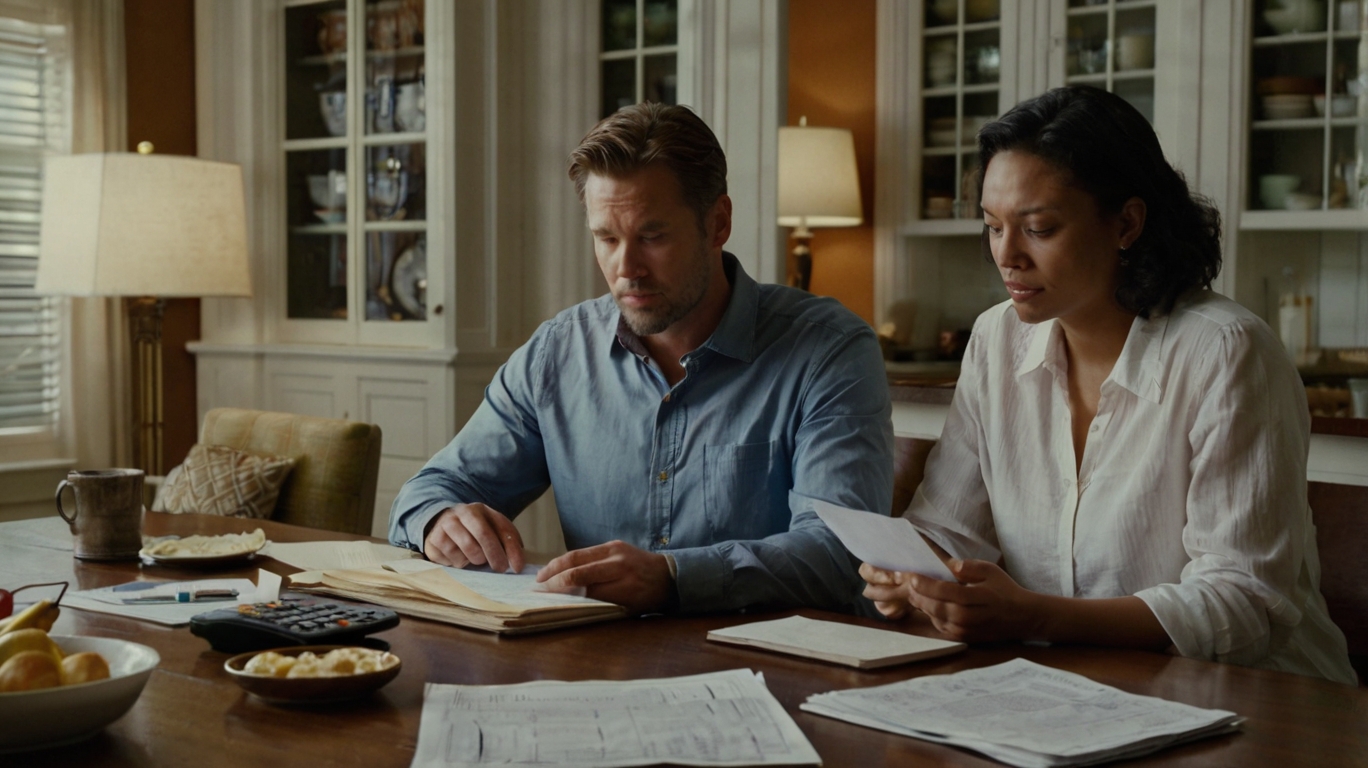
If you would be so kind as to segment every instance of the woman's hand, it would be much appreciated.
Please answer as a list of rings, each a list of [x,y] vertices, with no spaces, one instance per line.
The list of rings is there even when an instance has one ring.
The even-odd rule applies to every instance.
[[[863,562],[858,572],[868,585],[862,594],[873,601],[877,610],[885,617],[892,620],[900,619],[906,616],[911,608],[908,591],[904,582],[909,574],[881,569]]]
[[[949,559],[945,563],[958,580],[958,584],[915,574],[900,574],[909,605],[927,614],[938,631],[955,640],[967,642],[1034,639],[1041,637],[1043,621],[1043,606],[1038,595],[1021,587],[997,565],[986,561]]]

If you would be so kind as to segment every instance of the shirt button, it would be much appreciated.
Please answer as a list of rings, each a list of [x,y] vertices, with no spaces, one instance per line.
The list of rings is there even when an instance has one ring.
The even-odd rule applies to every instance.
[[[663,398],[663,402],[667,402],[666,403],[670,402],[671,398],[671,394],[667,393]]]
[[[1090,429],[1090,432],[1095,433],[1099,431],[1101,426],[1097,424],[1093,424]]]
[[[657,539],[659,545],[662,546],[668,545],[669,541],[668,537],[662,536]]]
[[[658,480],[662,482],[666,481],[668,478],[668,472],[662,470],[658,475]]]

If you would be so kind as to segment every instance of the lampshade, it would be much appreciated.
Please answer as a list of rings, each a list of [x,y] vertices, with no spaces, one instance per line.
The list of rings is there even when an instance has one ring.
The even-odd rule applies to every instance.
[[[51,157],[45,160],[39,259],[35,290],[39,294],[178,297],[251,296],[242,176],[240,166],[175,155],[115,153]]]
[[[848,129],[802,126],[780,127],[778,139],[778,223],[782,226],[833,227],[856,226],[862,223],[862,209],[853,137]]]

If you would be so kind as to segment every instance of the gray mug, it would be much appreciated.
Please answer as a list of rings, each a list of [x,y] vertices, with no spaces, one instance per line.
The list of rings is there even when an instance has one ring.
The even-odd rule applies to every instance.
[[[76,558],[88,560],[113,560],[136,559],[142,546],[141,523],[144,481],[144,471],[137,469],[107,469],[69,472],[66,479],[59,483],[55,496],[58,513],[68,524],[74,536],[74,553]],[[63,506],[63,491],[69,488],[74,492],[75,504],[70,511]]]

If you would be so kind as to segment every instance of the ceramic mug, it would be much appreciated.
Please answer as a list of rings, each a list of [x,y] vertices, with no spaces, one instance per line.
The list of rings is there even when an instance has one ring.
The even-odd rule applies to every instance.
[[[137,469],[107,469],[103,470],[71,471],[58,485],[55,498],[58,513],[67,522],[74,537],[74,553],[76,558],[86,560],[111,560],[136,559],[142,546],[141,522],[144,482],[144,471]],[[68,509],[63,503],[63,492],[70,487],[76,503]]]

